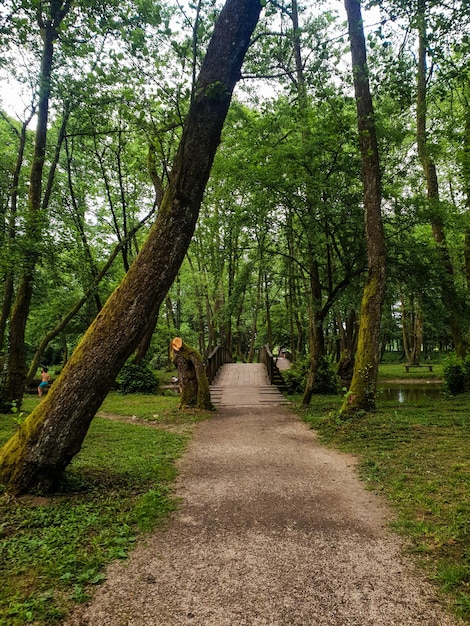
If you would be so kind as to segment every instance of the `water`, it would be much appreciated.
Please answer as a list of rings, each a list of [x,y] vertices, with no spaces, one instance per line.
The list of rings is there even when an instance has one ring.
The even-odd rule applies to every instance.
[[[391,383],[386,383],[379,386],[378,402],[381,399],[388,401],[396,401],[401,404],[420,401],[430,401],[441,396],[443,391],[442,383],[415,383],[411,384]]]

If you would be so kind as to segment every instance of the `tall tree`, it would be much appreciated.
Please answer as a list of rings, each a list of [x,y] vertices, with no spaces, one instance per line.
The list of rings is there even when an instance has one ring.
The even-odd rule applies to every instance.
[[[386,285],[386,255],[381,210],[381,176],[372,99],[369,84],[366,49],[361,10],[360,0],[345,0],[351,48],[352,68],[358,119],[359,140],[362,158],[362,177],[364,189],[364,210],[368,263],[368,273],[362,296],[357,354],[349,393],[341,409],[342,413],[354,413],[360,410],[370,411],[375,408],[375,399],[380,351],[380,324]]]
[[[458,356],[464,358],[468,350],[468,345],[463,327],[464,319],[462,303],[455,287],[455,274],[449,250],[442,214],[437,169],[428,140],[427,125],[427,56],[428,52],[427,29],[427,8],[429,4],[428,0],[418,0],[416,17],[418,34],[417,101],[416,105],[417,123],[417,142],[418,152],[425,176],[433,236],[436,242],[443,270],[442,279],[442,290],[443,300],[449,313],[450,325],[455,349]]]
[[[30,176],[28,210],[26,221],[26,235],[27,243],[17,292],[10,319],[8,365],[2,395],[2,403],[21,402],[26,376],[25,329],[31,301],[33,285],[33,275],[38,256],[44,218],[41,214],[43,203],[43,173],[45,165],[47,134],[53,68],[54,44],[59,35],[61,25],[72,5],[72,0],[59,0],[39,9],[37,13],[37,20],[43,42],[38,90],[37,124],[35,134],[35,141]]]
[[[196,223],[200,206],[234,87],[240,75],[242,63],[261,10],[260,0],[228,0],[217,21],[195,88],[169,184],[156,220],[142,249],[120,285],[112,294],[78,346],[46,398],[30,415],[0,452],[1,480],[12,493],[22,493],[39,486],[48,489],[56,487],[64,469],[79,450],[92,419],[125,361],[137,346],[170,287],[186,254]]]

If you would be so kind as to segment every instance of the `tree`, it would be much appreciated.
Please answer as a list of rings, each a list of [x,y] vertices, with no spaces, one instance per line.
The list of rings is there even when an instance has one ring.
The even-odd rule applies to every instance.
[[[368,273],[362,296],[357,354],[349,393],[341,409],[342,413],[354,413],[360,410],[370,411],[375,408],[375,399],[380,351],[380,324],[386,285],[386,255],[381,210],[381,176],[373,106],[369,85],[365,42],[360,4],[360,0],[345,0],[350,38],[353,76],[358,118],[358,126],[362,160],[362,176],[364,191],[365,226],[368,258]]]
[[[10,491],[17,494],[36,488],[52,489],[57,486],[64,469],[79,450],[91,421],[124,363],[137,346],[170,287],[184,258],[194,230],[201,202],[235,84],[239,78],[242,63],[261,10],[259,0],[228,0],[218,19],[197,81],[170,179],[160,210],[146,241],[119,287],[112,294],[76,349],[49,393],[0,452],[1,479]]]
[[[18,230],[17,242],[18,256],[15,269],[15,301],[10,314],[7,369],[3,378],[1,395],[6,405],[21,402],[26,376],[26,352],[25,338],[38,269],[47,251],[48,226],[57,226],[52,217],[51,207],[57,209],[61,191],[56,182],[64,170],[58,166],[70,116],[83,118],[100,98],[116,101],[109,95],[130,76],[147,40],[143,25],[154,35],[156,30],[167,33],[170,29],[164,24],[165,10],[159,4],[129,0],[97,0],[91,3],[86,0],[50,0],[39,2],[5,0],[0,38],[10,62],[4,70],[24,86],[29,84],[33,92],[31,110],[37,113],[36,140],[33,155],[28,154],[24,161],[31,164],[28,205],[24,213],[24,228]],[[122,154],[127,142],[122,141],[115,152],[116,172],[121,192],[126,185],[122,170]],[[122,192],[119,199],[113,198],[113,207],[121,205],[124,213],[122,221],[126,221],[127,200]],[[129,246],[133,244],[126,237],[126,223],[120,225],[119,233]],[[127,80],[124,92],[126,96],[137,81]],[[125,262],[131,255],[126,246],[121,246],[121,253]],[[47,123],[54,115],[58,115],[54,126]],[[5,282],[5,304],[10,299]],[[73,204],[73,186],[68,201]],[[127,101],[121,92],[120,101]],[[91,273],[98,273],[90,266]],[[127,62],[132,53],[132,62]],[[125,127],[124,122],[118,131]]]
[[[439,185],[436,165],[429,144],[427,129],[427,66],[426,62],[428,46],[427,37],[427,21],[426,16],[427,0],[418,0],[417,10],[418,48],[417,91],[417,143],[418,153],[423,169],[426,181],[427,192],[433,235],[436,242],[443,270],[442,283],[442,291],[445,304],[449,312],[451,330],[456,352],[459,357],[464,358],[468,349],[464,331],[462,327],[464,319],[461,300],[455,287],[455,278],[442,216],[442,204],[440,200]]]
[[[28,209],[26,220],[26,237],[28,244],[25,253],[15,301],[11,312],[9,338],[9,347],[7,371],[2,396],[2,403],[21,402],[26,376],[25,329],[31,301],[33,285],[33,275],[39,251],[43,218],[40,211],[48,205],[43,196],[43,175],[45,164],[47,133],[54,53],[54,45],[65,17],[71,8],[71,0],[50,2],[49,7],[37,11],[37,20],[43,42],[38,90],[37,124],[35,134],[35,141],[30,174]],[[60,133],[59,146],[64,134]]]

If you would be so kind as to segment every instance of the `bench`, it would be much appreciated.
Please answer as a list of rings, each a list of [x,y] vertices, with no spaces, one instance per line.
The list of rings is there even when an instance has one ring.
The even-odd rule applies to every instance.
[[[416,365],[408,364],[406,365],[405,366],[406,372],[409,372],[409,369],[412,368],[418,368],[427,367],[431,373],[433,370],[433,366],[431,365]]]

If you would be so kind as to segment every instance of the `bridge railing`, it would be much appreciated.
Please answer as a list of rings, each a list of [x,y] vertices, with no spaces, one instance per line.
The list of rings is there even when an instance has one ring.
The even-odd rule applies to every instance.
[[[220,367],[226,363],[232,363],[232,357],[230,351],[225,347],[221,346],[217,346],[208,356],[206,359],[206,371],[209,383],[210,384],[213,382]]]
[[[264,364],[266,367],[269,379],[271,384],[276,386],[282,391],[286,389],[285,383],[281,373],[277,366],[269,346],[266,345],[259,349],[259,362]]]

